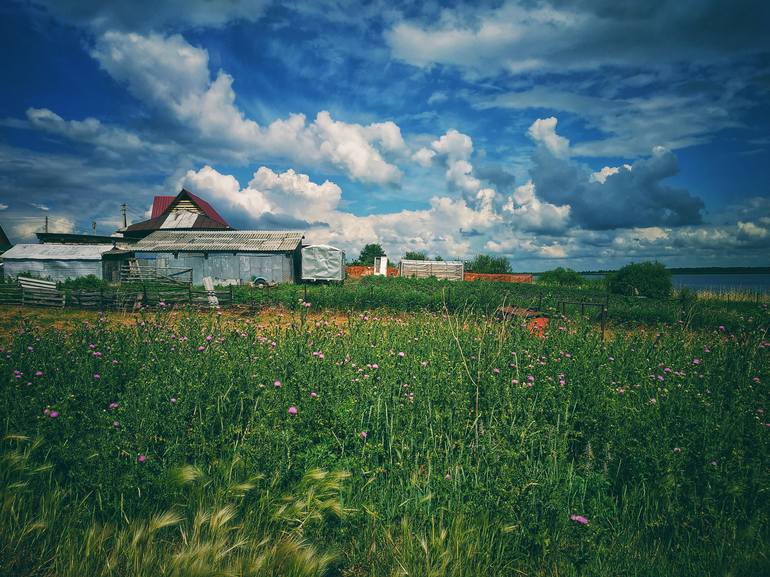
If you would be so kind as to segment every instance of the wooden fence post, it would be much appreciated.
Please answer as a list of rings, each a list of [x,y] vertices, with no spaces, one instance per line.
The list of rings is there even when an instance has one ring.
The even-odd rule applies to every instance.
[[[602,308],[601,317],[601,339],[603,343],[605,340],[606,326],[607,310],[606,306]]]

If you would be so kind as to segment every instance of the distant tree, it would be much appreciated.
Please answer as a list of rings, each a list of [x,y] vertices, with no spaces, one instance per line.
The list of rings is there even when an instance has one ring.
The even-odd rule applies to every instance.
[[[427,253],[423,251],[407,251],[404,256],[404,260],[419,260],[423,261],[428,259]]]
[[[433,260],[438,261],[444,261],[444,260],[441,255],[438,255],[438,254],[433,257]]]
[[[465,261],[465,271],[486,274],[498,274],[511,273],[512,269],[509,260],[503,256],[497,257],[481,254],[470,261]]]
[[[626,265],[617,271],[607,276],[608,289],[613,293],[654,298],[665,298],[670,296],[673,289],[671,273],[662,263],[650,261]]]
[[[568,268],[559,267],[555,269],[541,273],[538,277],[538,281],[539,283],[563,286],[578,286],[584,283],[585,279],[577,272]]]
[[[373,266],[375,257],[385,256],[385,252],[379,244],[366,244],[362,250],[357,260],[357,264],[367,266]]]

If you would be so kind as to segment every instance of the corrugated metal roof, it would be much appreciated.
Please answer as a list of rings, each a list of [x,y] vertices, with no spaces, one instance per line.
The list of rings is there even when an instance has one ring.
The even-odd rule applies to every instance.
[[[134,245],[133,250],[140,252],[175,252],[198,251],[235,251],[258,252],[292,252],[300,245],[304,233],[296,231],[155,231]]]
[[[113,244],[86,244],[82,245],[70,244],[59,244],[48,243],[44,244],[18,244],[2,254],[3,260],[101,260],[101,255],[113,248]]]

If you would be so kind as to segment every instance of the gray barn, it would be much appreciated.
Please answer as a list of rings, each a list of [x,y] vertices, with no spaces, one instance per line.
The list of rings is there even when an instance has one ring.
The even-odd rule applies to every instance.
[[[301,255],[300,250],[303,233],[291,231],[241,231],[224,230],[220,231],[161,231],[153,232],[132,247],[138,261],[146,264],[154,262],[158,270],[169,269],[175,270],[192,269],[192,280],[194,284],[201,285],[204,277],[213,277],[215,284],[242,283],[260,279],[270,283],[283,283],[294,282],[298,275]]]
[[[47,244],[19,244],[3,253],[2,258],[4,265],[5,275],[14,278],[23,273],[30,273],[38,277],[50,279],[58,282],[68,279],[91,275],[102,278],[102,254],[113,249],[113,244]]]

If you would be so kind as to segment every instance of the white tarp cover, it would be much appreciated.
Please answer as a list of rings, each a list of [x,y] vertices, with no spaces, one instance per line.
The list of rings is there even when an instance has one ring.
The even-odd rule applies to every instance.
[[[457,280],[463,280],[464,274],[464,264],[460,261],[447,261],[409,260],[403,259],[400,263],[399,277],[408,277],[427,278],[432,276],[440,279]]]
[[[316,280],[339,281],[344,280],[345,272],[345,253],[340,249],[326,245],[313,245],[302,248],[302,280]]]

